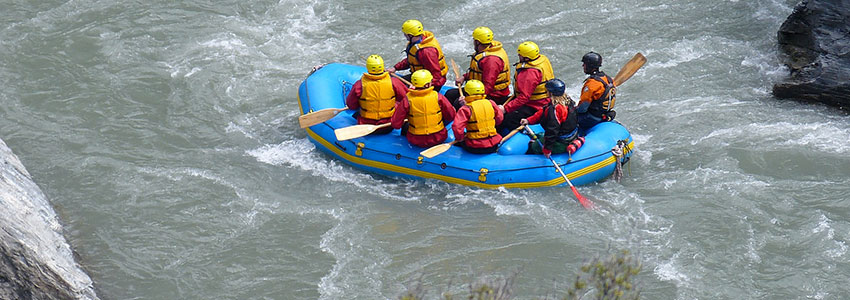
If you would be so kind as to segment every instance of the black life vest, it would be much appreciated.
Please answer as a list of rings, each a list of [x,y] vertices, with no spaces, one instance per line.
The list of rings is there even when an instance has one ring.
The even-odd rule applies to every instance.
[[[600,70],[590,75],[586,80],[595,80],[603,84],[605,89],[600,97],[591,101],[587,111],[592,115],[601,118],[603,114],[613,111],[616,99],[616,87],[613,83],[613,79]]]
[[[566,144],[571,142],[578,136],[577,123],[577,118],[574,106],[568,105],[567,104],[568,112],[567,118],[562,122],[558,121],[555,107],[556,103],[550,103],[545,108],[540,123],[545,131],[545,139],[547,144],[558,142]]]

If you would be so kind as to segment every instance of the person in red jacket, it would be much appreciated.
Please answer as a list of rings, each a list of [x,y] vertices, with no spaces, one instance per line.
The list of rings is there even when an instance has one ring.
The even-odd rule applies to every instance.
[[[501,141],[502,137],[497,133],[496,126],[502,122],[503,118],[503,114],[495,102],[486,98],[486,90],[485,86],[481,81],[472,79],[466,82],[464,89],[467,95],[464,98],[466,104],[458,110],[453,122],[452,129],[456,140],[461,141],[460,146],[469,152],[480,154],[491,153],[496,152]]]
[[[517,127],[520,125],[520,120],[532,115],[551,102],[544,84],[549,80],[554,79],[553,69],[547,57],[539,53],[539,47],[533,42],[528,41],[520,44],[518,48],[519,61],[516,65],[514,93],[513,98],[503,105],[504,119],[499,128],[500,132],[504,133]]]
[[[435,91],[431,85],[433,76],[426,70],[418,70],[412,74],[411,81],[415,89],[408,91],[407,97],[397,104],[391,122],[392,128],[397,129],[402,128],[405,124],[405,119],[409,119],[407,125],[402,131],[412,145],[425,148],[443,143],[447,137],[446,124],[452,121],[456,115],[453,107],[443,95]]]
[[[463,82],[469,80],[480,80],[484,85],[487,98],[498,104],[504,104],[509,97],[510,93],[509,87],[511,83],[510,74],[510,64],[507,53],[502,47],[502,43],[493,39],[493,31],[486,27],[476,27],[472,34],[475,53],[471,55],[470,65],[467,73],[463,74],[462,78],[455,78],[456,86],[460,87]],[[459,101],[460,95],[460,89],[452,89],[446,92],[446,96],[455,107],[459,108],[465,105],[464,101]]]
[[[573,101],[565,93],[565,84],[560,79],[552,79],[545,84],[552,100],[553,101],[541,110],[526,119],[521,120],[522,125],[541,123],[545,133],[536,133],[533,139],[544,138],[543,148],[535,141],[530,141],[528,154],[544,154],[547,158],[553,153],[565,153],[572,154],[582,146],[584,142],[584,137],[578,136],[578,128],[577,115],[575,110]]]
[[[395,110],[396,103],[405,99],[407,91],[407,86],[399,79],[391,76],[384,70],[384,62],[381,56],[377,55],[371,55],[366,60],[367,73],[363,74],[360,80],[356,81],[346,98],[346,104],[349,109],[358,110],[355,116],[359,124],[373,124],[375,125],[389,123]],[[379,134],[388,133],[392,131],[391,127],[386,127],[374,131]]]
[[[440,45],[432,32],[424,30],[422,24],[417,20],[406,20],[402,26],[402,30],[408,42],[405,52],[408,56],[386,70],[390,73],[394,73],[399,70],[410,69],[411,74],[419,70],[428,70],[432,76],[431,85],[438,93],[446,81],[446,76],[448,69],[443,52]],[[405,79],[409,80],[412,78],[405,75]]]

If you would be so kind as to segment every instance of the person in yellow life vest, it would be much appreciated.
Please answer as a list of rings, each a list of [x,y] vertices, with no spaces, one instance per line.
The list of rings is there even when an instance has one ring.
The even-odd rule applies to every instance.
[[[585,80],[581,91],[579,103],[577,107],[578,124],[582,134],[600,122],[609,121],[613,120],[617,113],[613,110],[616,99],[616,87],[612,78],[608,76],[599,69],[602,64],[602,56],[594,52],[589,52],[582,57],[583,67],[584,73],[590,76]]]
[[[428,70],[432,76],[431,85],[438,93],[446,81],[446,76],[448,69],[441,46],[440,45],[432,32],[424,30],[420,21],[411,19],[404,22],[402,26],[402,30],[408,42],[405,51],[407,57],[386,70],[391,73],[401,70],[410,69],[411,74],[419,70]],[[405,79],[412,79],[405,75]]]
[[[469,80],[480,80],[484,84],[486,97],[498,104],[504,104],[509,97],[510,93],[509,87],[511,83],[510,74],[510,65],[507,53],[502,47],[502,43],[493,39],[494,35],[492,30],[487,27],[476,27],[472,33],[473,43],[475,52],[471,55],[470,65],[467,73],[463,74],[463,78],[455,78],[456,86],[460,87],[463,82]],[[465,105],[464,101],[459,100],[460,93],[459,89],[453,89],[446,92],[446,96],[455,107],[459,108]]]
[[[549,95],[545,87],[546,82],[555,78],[551,64],[548,58],[540,53],[538,45],[531,41],[527,41],[520,44],[518,48],[519,63],[515,64],[516,68],[514,82],[514,97],[502,106],[505,114],[504,120],[499,128],[500,132],[506,132],[519,126],[521,119],[531,116],[551,102]]]
[[[486,89],[484,84],[480,81],[475,79],[467,80],[463,90],[468,94],[464,98],[466,104],[457,111],[452,127],[453,132],[456,140],[463,142],[459,145],[469,152],[480,154],[491,153],[496,152],[502,139],[502,137],[497,133],[496,126],[502,122],[503,118],[503,114],[496,103],[486,97]]]
[[[381,56],[377,55],[370,55],[366,60],[366,64],[367,72],[362,75],[361,79],[355,82],[346,98],[346,104],[349,109],[360,110],[354,115],[359,124],[380,124],[389,123],[395,110],[396,103],[406,98],[407,88],[405,84],[399,79],[391,76],[384,70],[384,62]],[[376,131],[376,133],[388,133],[393,130],[389,126]]]
[[[418,70],[411,75],[411,79],[414,89],[408,91],[406,98],[397,103],[391,122],[394,129],[402,128],[405,124],[404,120],[408,119],[407,127],[401,130],[412,145],[425,148],[431,147],[443,143],[447,137],[446,125],[455,118],[455,109],[443,95],[435,91],[432,85],[432,74],[426,70]]]

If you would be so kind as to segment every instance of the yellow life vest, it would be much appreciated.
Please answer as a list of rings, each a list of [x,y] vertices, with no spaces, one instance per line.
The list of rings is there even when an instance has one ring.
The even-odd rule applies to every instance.
[[[490,101],[483,97],[479,98],[481,99],[473,100],[467,104],[470,108],[471,112],[470,118],[466,126],[466,132],[465,137],[471,139],[476,139],[487,138],[496,135],[497,133],[495,121],[495,111]],[[477,96],[467,96],[467,102],[469,97],[478,97]]]
[[[502,48],[502,44],[497,41],[492,41],[491,45],[483,51],[478,53],[474,54],[470,62],[469,73],[469,80],[475,79],[483,82],[483,76],[482,71],[478,64],[484,57],[491,56],[497,56],[504,62],[503,69],[499,74],[496,80],[494,88],[495,91],[503,90],[508,88],[511,82],[510,77],[510,63],[506,51]]]
[[[385,72],[379,75],[364,73],[361,79],[362,91],[359,102],[360,106],[360,115],[366,119],[379,120],[392,117],[395,110],[395,106],[396,98],[391,79],[388,73]]]
[[[542,75],[542,80],[535,88],[530,98],[531,101],[548,98],[548,94],[544,84],[548,81],[555,78],[551,64],[548,58],[541,54],[538,58],[528,62],[521,62],[516,64],[515,82],[516,81],[516,77],[522,69],[527,69],[532,68],[541,71]],[[516,84],[513,89],[516,91]]]
[[[414,44],[409,43],[406,51],[411,73],[424,68],[424,67],[418,60],[416,55],[419,50],[423,48],[434,47],[438,52],[438,57],[441,75],[445,77],[448,71],[443,52],[440,45],[431,31],[424,31],[423,33],[421,42]]]
[[[408,114],[409,127],[408,132],[415,135],[427,135],[438,132],[446,128],[442,120],[443,119],[437,91],[433,91],[433,87],[429,87],[424,89],[409,90],[407,96],[410,106]]]

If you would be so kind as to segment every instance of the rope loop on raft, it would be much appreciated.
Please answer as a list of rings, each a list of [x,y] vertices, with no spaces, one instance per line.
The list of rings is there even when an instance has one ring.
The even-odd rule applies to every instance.
[[[616,146],[612,148],[611,152],[616,158],[615,170],[612,175],[615,181],[619,182],[623,176],[622,165],[625,160],[625,154],[631,151],[628,145],[628,140],[618,140]],[[630,168],[629,170],[629,175],[631,175]]]

